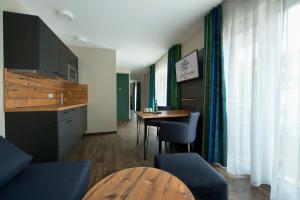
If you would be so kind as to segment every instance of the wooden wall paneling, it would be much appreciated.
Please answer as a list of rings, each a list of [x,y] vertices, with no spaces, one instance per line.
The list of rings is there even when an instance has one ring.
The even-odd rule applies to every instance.
[[[51,79],[44,76],[35,75],[31,74],[25,74],[15,73],[11,72],[4,68],[4,108],[6,109],[10,108],[39,106],[60,104],[61,92],[64,96],[65,104],[78,104],[87,103],[87,98],[88,86],[84,84],[82,85],[67,83],[67,81],[60,79]],[[49,93],[53,94],[53,98],[49,99],[48,96]]]
[[[66,98],[67,104],[87,104],[88,102],[88,85],[86,84],[82,84],[78,85],[74,84],[64,84],[64,97]]]

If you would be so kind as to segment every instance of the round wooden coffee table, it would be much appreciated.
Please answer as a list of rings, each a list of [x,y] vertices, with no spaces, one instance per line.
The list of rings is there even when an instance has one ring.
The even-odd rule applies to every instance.
[[[103,179],[92,188],[85,196],[82,200],[103,200],[108,199],[113,200],[117,199],[132,200],[157,200],[155,199],[163,200],[161,199],[170,200],[195,200],[191,192],[183,182],[176,177],[167,172],[157,169],[153,168],[139,167],[136,168],[131,168],[122,170],[110,175]]]

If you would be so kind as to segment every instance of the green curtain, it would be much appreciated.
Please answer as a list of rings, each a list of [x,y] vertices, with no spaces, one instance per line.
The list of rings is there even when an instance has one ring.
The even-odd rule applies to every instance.
[[[154,109],[155,101],[155,64],[154,64],[150,66],[150,72],[149,87],[149,108],[150,108]]]
[[[167,85],[167,105],[171,107],[173,109],[180,109],[181,99],[180,83],[177,83],[176,78],[176,72],[175,65],[181,58],[181,46],[182,45],[178,44],[170,48],[168,52],[168,66]]]
[[[222,5],[219,6],[210,11],[210,12],[205,18],[205,65],[204,63],[205,71],[205,83],[204,106],[204,120],[202,144],[202,156],[206,158],[211,163],[219,163],[226,167],[227,161],[227,125],[226,102],[226,96],[224,74],[223,54],[222,39]]]
[[[136,111],[141,111],[141,83],[139,82],[137,82],[136,86],[137,88],[137,90],[136,99],[137,97],[136,102]]]

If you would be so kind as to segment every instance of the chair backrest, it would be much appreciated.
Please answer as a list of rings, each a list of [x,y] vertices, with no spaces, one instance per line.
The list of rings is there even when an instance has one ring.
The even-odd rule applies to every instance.
[[[198,121],[200,116],[200,112],[192,112],[189,117],[188,126],[189,127],[188,134],[188,142],[194,142],[196,137]]]
[[[171,110],[171,107],[169,106],[157,106],[158,110]]]

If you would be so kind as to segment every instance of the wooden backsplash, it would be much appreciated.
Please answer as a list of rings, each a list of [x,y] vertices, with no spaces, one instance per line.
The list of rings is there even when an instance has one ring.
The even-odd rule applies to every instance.
[[[72,84],[65,81],[61,79],[51,79],[40,76],[34,75],[22,74],[10,72],[4,67],[4,106],[5,110],[9,108],[24,107],[28,107],[44,105],[49,105],[60,104],[61,92],[63,95],[65,100],[65,104],[82,104],[87,103],[88,99],[88,86],[85,84]],[[49,93],[53,94],[53,98],[49,99],[48,96]]]

